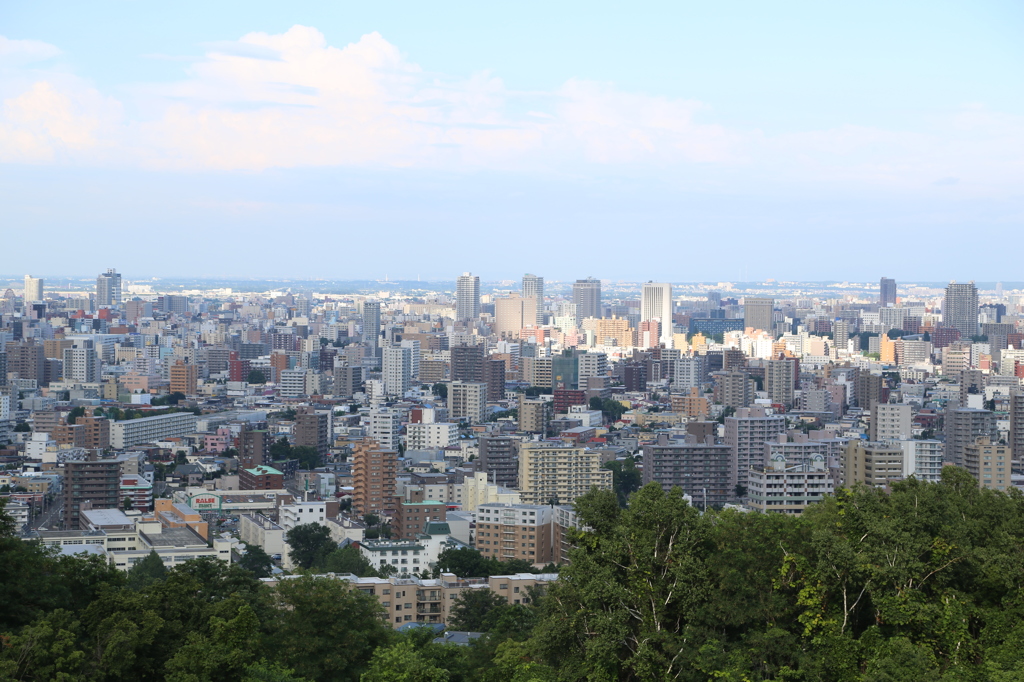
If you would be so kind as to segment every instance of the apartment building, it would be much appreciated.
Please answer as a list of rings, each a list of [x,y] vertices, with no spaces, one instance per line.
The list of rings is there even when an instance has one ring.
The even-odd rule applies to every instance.
[[[1011,463],[1011,449],[1009,445],[994,443],[987,437],[978,437],[974,443],[967,445],[964,449],[964,466],[978,482],[980,488],[985,488],[1004,491],[1009,489],[1010,485]]]
[[[559,560],[559,535],[555,526],[553,507],[544,505],[487,503],[477,507],[475,547],[485,556],[505,561],[512,559],[523,559],[535,564],[545,564]]]
[[[732,450],[729,445],[716,445],[711,435],[702,441],[691,435],[680,438],[671,438],[666,434],[660,434],[657,443],[643,445],[643,484],[658,483],[666,492],[677,486],[699,506],[722,505],[735,499],[735,479]]]
[[[786,422],[784,417],[776,415],[768,415],[763,408],[739,408],[733,416],[724,419],[724,443],[729,447],[732,458],[732,474],[734,478],[731,487],[740,486],[747,487],[747,472],[751,466],[762,466],[765,442],[778,440],[778,436],[786,432]]]
[[[527,442],[521,444],[519,450],[519,485],[523,502],[529,504],[569,504],[593,488],[612,490],[612,471],[603,469],[599,453],[580,447],[566,447],[544,442]]]
[[[396,490],[395,478],[397,471],[397,451],[384,448],[371,439],[364,439],[355,445],[352,456],[353,496],[352,508],[356,512],[363,515],[372,513],[379,514],[392,506]]]
[[[183,437],[195,432],[197,419],[196,415],[189,412],[178,412],[169,414],[114,422],[110,427],[110,434],[111,446],[117,449],[123,449],[144,443],[148,443],[175,437]]]
[[[820,454],[813,456],[807,464],[788,465],[784,455],[780,455],[773,459],[767,467],[753,468],[749,471],[748,492],[749,506],[762,512],[798,515],[810,504],[821,501],[825,495],[834,494],[834,482],[829,473],[825,457]]]
[[[897,443],[879,443],[855,439],[848,443],[843,456],[844,484],[849,488],[860,482],[870,486],[883,487],[895,480],[901,480],[906,477],[903,448]]]

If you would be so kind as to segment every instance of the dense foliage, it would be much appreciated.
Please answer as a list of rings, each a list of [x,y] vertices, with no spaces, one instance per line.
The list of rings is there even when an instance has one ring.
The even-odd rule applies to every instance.
[[[394,633],[375,600],[335,580],[300,575],[269,589],[241,567],[201,559],[167,571],[154,556],[123,575],[97,559],[61,558],[14,537],[9,519],[0,515],[0,679],[33,680],[364,680],[546,682],[634,680],[825,681],[1006,682],[1024,677],[1024,494],[982,491],[967,473],[949,467],[938,485],[911,481],[895,484],[891,492],[862,488],[841,491],[797,517],[727,511],[702,514],[686,504],[678,491],[666,493],[653,484],[637,490],[623,509],[614,491],[593,492],[577,502],[579,516],[590,530],[575,533],[571,562],[544,594],[533,591],[527,604],[509,604],[483,588],[467,591],[452,604],[450,625],[487,633],[467,647],[435,643],[431,628]],[[310,533],[304,558],[314,570],[327,561],[345,564],[356,559]],[[461,575],[493,568],[475,552],[445,555],[445,565]]]

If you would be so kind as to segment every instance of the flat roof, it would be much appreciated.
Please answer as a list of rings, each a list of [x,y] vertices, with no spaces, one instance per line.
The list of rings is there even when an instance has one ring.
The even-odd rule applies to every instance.
[[[133,521],[128,517],[120,509],[92,509],[81,511],[81,516],[85,517],[89,523],[95,526],[133,526]]]
[[[157,548],[186,547],[200,545],[205,547],[209,544],[196,533],[189,528],[173,528],[171,529],[164,529],[159,533],[150,534],[144,533],[140,533],[152,547]]]

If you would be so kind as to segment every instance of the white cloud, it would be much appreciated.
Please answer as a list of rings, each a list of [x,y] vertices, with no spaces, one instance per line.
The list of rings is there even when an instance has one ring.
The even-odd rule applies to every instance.
[[[207,44],[207,53],[190,64],[187,77],[179,82],[137,87],[132,104],[146,115],[123,122],[119,104],[78,80],[56,75],[37,80],[4,102],[0,114],[0,160],[11,161],[133,164],[153,168],[249,170],[305,166],[402,167],[455,170],[486,168],[522,170],[611,168],[624,173],[666,175],[681,169],[694,169],[687,177],[712,178],[722,188],[736,182],[811,183],[941,191],[1005,191],[1024,182],[1024,119],[971,105],[952,115],[925,121],[913,131],[899,131],[853,125],[774,136],[717,125],[710,107],[698,101],[624,92],[613,85],[572,79],[553,92],[527,93],[510,91],[499,77],[486,72],[460,78],[425,72],[376,32],[344,47],[331,46],[316,28],[296,26],[281,34],[252,33],[233,41]],[[0,55],[54,56],[57,48],[41,43],[0,39]],[[933,183],[949,176],[961,179],[956,185]]]
[[[44,42],[32,40],[22,40],[10,39],[4,36],[0,36],[0,64],[25,64],[45,60],[59,55],[61,51],[55,46]]]

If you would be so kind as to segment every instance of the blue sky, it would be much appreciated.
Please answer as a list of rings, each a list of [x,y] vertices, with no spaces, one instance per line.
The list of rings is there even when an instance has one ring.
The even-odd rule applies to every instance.
[[[186,275],[446,278],[468,269],[494,280],[536,271],[555,280],[580,276],[653,280],[820,279],[1021,279],[1015,250],[1024,222],[1024,3],[980,2],[866,2],[480,3],[274,3],[8,2],[0,5],[0,131],[1,273],[88,274],[111,266],[137,277]]]

